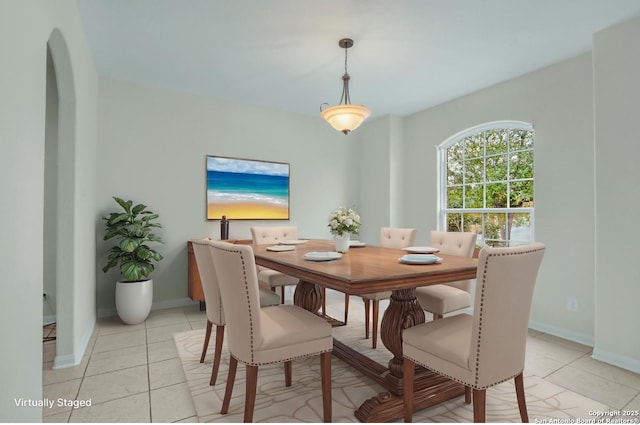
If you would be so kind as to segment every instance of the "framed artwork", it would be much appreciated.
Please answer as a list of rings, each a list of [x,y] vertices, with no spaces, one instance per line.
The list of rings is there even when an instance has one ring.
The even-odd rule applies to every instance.
[[[247,220],[270,219],[289,220],[290,168],[288,163],[274,162],[215,156],[206,156],[206,216],[208,220],[220,220],[224,215],[230,220]]]

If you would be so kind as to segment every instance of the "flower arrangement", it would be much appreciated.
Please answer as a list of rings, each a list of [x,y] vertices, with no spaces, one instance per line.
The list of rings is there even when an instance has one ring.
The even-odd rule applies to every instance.
[[[348,209],[343,206],[340,206],[331,213],[328,226],[330,228],[331,234],[341,236],[346,233],[357,234],[361,225],[360,217],[356,211],[352,209]]]

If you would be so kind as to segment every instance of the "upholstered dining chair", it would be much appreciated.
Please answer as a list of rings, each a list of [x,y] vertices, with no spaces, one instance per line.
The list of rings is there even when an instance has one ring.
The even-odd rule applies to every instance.
[[[389,299],[391,295],[391,291],[384,291],[375,293],[360,295],[363,299],[365,310],[365,339],[369,338],[370,323],[371,324],[372,344],[372,348],[377,348],[378,325],[379,311],[379,304],[381,300]],[[400,249],[408,247],[414,244],[416,229],[412,228],[402,228],[382,227],[380,231],[379,245],[383,247]],[[347,317],[348,311],[348,300],[349,296],[345,294],[345,318]],[[372,317],[370,317],[370,310],[372,310]]]
[[[216,324],[216,337],[214,349],[214,357],[212,371],[210,381],[210,385],[215,385],[217,378],[221,357],[222,346],[224,337],[225,321],[224,311],[218,282],[209,248],[209,238],[191,240],[205,298],[207,324],[204,343],[200,360],[200,364],[204,362],[210,339],[213,325]],[[261,289],[259,293],[259,301],[261,306],[267,306],[280,304],[278,295],[267,289]]]
[[[276,227],[251,227],[251,231],[253,243],[257,245],[270,244],[276,244],[286,240],[293,240],[297,239],[297,227],[293,226],[280,226]],[[285,304],[285,286],[297,285],[299,279],[265,267],[258,266],[258,278],[259,282],[268,287],[275,292],[277,287],[281,287],[281,303]]]
[[[411,423],[413,414],[413,383],[416,363],[465,385],[465,403],[471,402],[471,391],[473,395],[474,422],[485,422],[486,389],[513,378],[522,422],[528,422],[523,382],[526,341],[532,297],[539,269],[545,250],[544,243],[533,243],[528,245],[506,248],[486,247],[480,252],[477,273],[477,287],[473,315],[460,314],[425,323],[405,329],[403,333],[404,420]]]
[[[209,245],[219,283],[223,304],[235,306],[225,312],[228,331],[228,347],[231,355],[226,389],[220,414],[227,414],[233,390],[238,360],[246,365],[246,389],[244,409],[244,422],[252,422],[256,395],[258,366],[279,363],[285,363],[285,386],[291,386],[292,360],[320,354],[320,368],[323,405],[323,420],[330,423],[332,419],[331,376],[332,329],[326,320],[300,307],[293,305],[282,305],[260,308],[259,303],[259,287],[254,255],[251,246],[226,244],[214,240]]]
[[[432,313],[434,320],[441,318],[447,313],[469,307],[471,304],[471,280],[459,281],[421,287],[416,288],[416,297],[419,303],[424,310]],[[436,231],[432,230],[430,233],[430,246],[434,248],[438,248],[440,253],[450,255],[472,257],[474,252],[477,234],[473,232],[452,232]]]

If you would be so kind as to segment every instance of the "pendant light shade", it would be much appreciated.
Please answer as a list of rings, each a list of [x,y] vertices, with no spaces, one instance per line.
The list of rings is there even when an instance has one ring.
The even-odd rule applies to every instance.
[[[371,114],[370,109],[364,106],[351,104],[349,92],[349,83],[350,77],[347,71],[347,49],[353,46],[353,40],[347,38],[339,40],[339,46],[345,49],[345,72],[342,77],[343,83],[343,90],[339,105],[328,107],[323,109],[321,104],[321,110],[320,115],[325,120],[335,129],[344,133],[345,135],[359,127]]]

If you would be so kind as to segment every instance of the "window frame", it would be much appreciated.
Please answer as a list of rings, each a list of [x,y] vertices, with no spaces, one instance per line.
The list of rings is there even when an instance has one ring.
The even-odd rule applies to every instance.
[[[535,132],[533,124],[521,121],[504,120],[489,122],[468,128],[451,136],[437,146],[437,173],[438,177],[437,190],[437,226],[439,230],[448,231],[447,213],[478,214],[496,213],[500,214],[515,213],[528,213],[530,217],[531,240],[526,242],[518,240],[513,240],[518,244],[531,242],[535,241],[535,194],[534,196],[534,207],[525,207],[513,208],[509,207],[493,208],[486,208],[486,205],[481,208],[469,208],[453,209],[447,208],[447,151],[450,146],[467,137],[490,130],[502,129],[515,130],[521,130],[534,132],[534,143],[532,148],[533,174],[532,179],[535,193]],[[483,173],[484,177],[482,184],[486,191],[486,173]],[[483,160],[492,155],[486,155],[486,149],[482,156]],[[482,234],[485,235],[484,222],[482,219]],[[511,246],[512,238],[505,241]],[[507,184],[518,179],[511,180],[508,176]],[[509,154],[508,146],[505,155]],[[483,236],[482,243],[486,244]],[[507,164],[507,177],[509,168]]]

